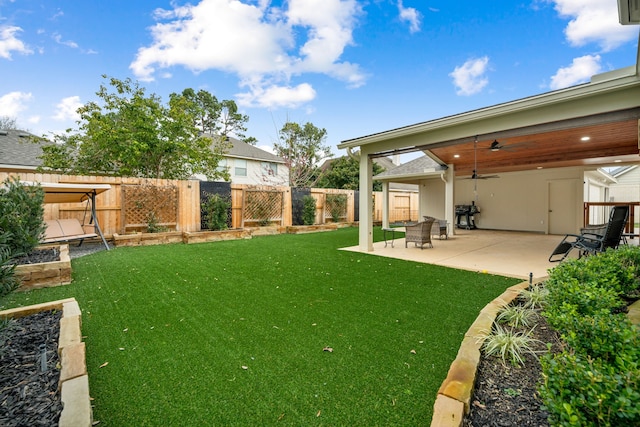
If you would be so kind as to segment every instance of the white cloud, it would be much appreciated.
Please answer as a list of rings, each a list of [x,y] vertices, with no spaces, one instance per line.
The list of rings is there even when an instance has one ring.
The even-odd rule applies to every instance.
[[[295,87],[273,85],[268,87],[256,86],[251,88],[250,92],[237,94],[238,104],[244,107],[282,107],[295,108],[314,99],[316,95],[316,93],[312,86],[306,83],[303,83]]]
[[[67,40],[63,40],[61,35],[58,33],[53,33],[52,37],[56,43],[70,47],[76,49],[79,47],[77,43],[73,41]]]
[[[565,30],[565,35],[569,43],[573,46],[580,47],[592,42],[598,44],[603,51],[609,51],[637,37],[637,26],[623,26],[619,24],[618,19],[617,3],[613,0],[553,0],[556,10],[561,17],[571,18]]]
[[[570,66],[559,69],[551,79],[550,88],[554,90],[571,86],[589,81],[592,76],[600,72],[602,67],[600,63],[601,59],[600,55],[586,55],[581,57],[575,58]]]
[[[460,66],[455,67],[454,71],[448,75],[453,78],[453,82],[456,87],[456,93],[459,95],[472,95],[481,91],[488,83],[488,79],[485,74],[488,70],[489,60],[488,56],[484,56],[480,58],[470,59]]]
[[[398,8],[401,21],[407,21],[409,24],[410,32],[413,33],[420,31],[421,27],[421,15],[415,8],[409,7],[404,8],[402,0],[398,0]]]
[[[32,50],[27,47],[24,42],[20,40],[15,36],[23,30],[19,27],[13,26],[0,26],[0,58],[11,59],[11,53],[14,51],[23,54],[31,54]]]
[[[62,99],[56,106],[56,110],[52,118],[59,121],[70,120],[78,121],[80,117],[77,111],[83,104],[80,101],[80,96],[71,96]]]
[[[32,94],[16,91],[5,94],[0,97],[0,116],[4,116],[16,118],[18,117],[19,113],[27,109],[27,102],[32,99]]]
[[[356,0],[289,0],[285,10],[271,5],[270,1],[202,0],[196,5],[175,6],[172,10],[157,9],[155,16],[159,22],[150,28],[153,41],[149,46],[140,48],[130,68],[139,80],[152,81],[160,70],[176,66],[183,66],[195,72],[213,69],[235,73],[239,78],[241,87],[249,87],[250,93],[242,94],[245,104],[269,106],[291,105],[312,100],[316,93],[307,82],[294,88],[288,87],[291,76],[306,73],[321,73],[346,82],[351,88],[364,84],[365,77],[358,65],[340,60],[345,48],[353,43],[352,32],[361,9]]]

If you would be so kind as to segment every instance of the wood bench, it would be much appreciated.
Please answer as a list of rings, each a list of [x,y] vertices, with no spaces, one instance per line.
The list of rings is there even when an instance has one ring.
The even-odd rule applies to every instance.
[[[93,226],[83,226],[78,219],[59,219],[57,220],[45,220],[46,226],[45,236],[42,243],[48,243],[67,242],[75,240],[80,240],[80,246],[84,239],[99,237],[95,232],[88,232],[87,229],[91,229],[95,230]]]

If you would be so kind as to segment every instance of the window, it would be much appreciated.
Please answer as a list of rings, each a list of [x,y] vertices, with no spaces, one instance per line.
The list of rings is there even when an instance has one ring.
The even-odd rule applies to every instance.
[[[221,159],[218,164],[217,168],[216,168],[218,172],[224,172],[228,171],[227,159]]]
[[[262,174],[265,176],[277,176],[277,165],[276,163],[266,162],[262,162],[261,165],[262,170]]]
[[[237,159],[235,161],[235,173],[233,173],[237,176],[247,176],[247,160]]]

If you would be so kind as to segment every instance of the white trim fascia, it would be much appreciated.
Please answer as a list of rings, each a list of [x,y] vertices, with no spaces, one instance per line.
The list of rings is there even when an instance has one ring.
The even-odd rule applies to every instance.
[[[640,77],[635,72],[635,67],[629,67],[602,75],[594,76],[592,82],[580,85],[528,97],[455,115],[381,132],[366,136],[342,141],[336,148],[342,149],[351,148],[404,137],[451,127],[465,123],[493,118],[552,105],[564,102],[577,100],[604,93],[611,92],[640,85]],[[625,74],[620,78],[619,73]]]
[[[420,173],[406,174],[387,176],[381,177],[374,176],[373,179],[377,181],[390,181],[412,179],[420,179],[439,178],[444,173],[446,173],[446,170],[440,170],[442,171],[428,172]]]

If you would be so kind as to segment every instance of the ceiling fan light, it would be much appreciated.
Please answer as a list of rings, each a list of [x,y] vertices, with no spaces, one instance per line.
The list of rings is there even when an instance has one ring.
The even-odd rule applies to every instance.
[[[490,148],[490,150],[494,152],[499,151],[501,147],[499,142],[496,140],[494,140],[491,145]]]

